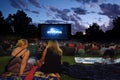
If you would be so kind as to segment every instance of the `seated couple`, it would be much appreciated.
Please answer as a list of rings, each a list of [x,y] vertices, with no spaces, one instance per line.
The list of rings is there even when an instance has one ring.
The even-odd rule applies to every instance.
[[[55,40],[49,40],[45,49],[43,53],[42,58],[38,61],[37,62],[38,69],[36,70],[39,70],[43,72],[44,73],[59,73],[61,70],[61,61],[62,51],[59,46],[58,42]],[[18,73],[18,76],[22,76],[24,72],[29,71],[31,70],[34,65],[32,65],[27,62],[30,54],[30,51],[27,49],[28,45],[28,41],[25,39],[22,39],[18,40],[18,41],[16,45],[16,49],[15,47],[13,51],[11,54],[13,58],[9,63],[7,66],[7,72]]]

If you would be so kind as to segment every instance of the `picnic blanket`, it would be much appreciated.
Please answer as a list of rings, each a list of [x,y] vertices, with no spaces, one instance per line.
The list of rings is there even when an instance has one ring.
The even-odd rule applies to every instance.
[[[16,76],[18,75],[14,73],[8,72],[5,73],[0,76],[0,80],[58,80],[58,76],[59,78],[60,76],[54,73],[44,74],[44,73],[40,71],[36,71],[37,67],[35,65],[31,70],[31,71],[25,73],[20,77]]]
[[[80,64],[68,65],[64,66],[64,70],[63,73],[74,78],[76,78],[86,80],[120,80],[120,63],[116,63],[118,64],[98,64],[90,65]]]
[[[33,78],[32,80],[58,80],[55,74],[54,73],[46,74],[43,73],[39,71],[38,71],[34,73]],[[5,75],[7,76],[0,76],[0,80],[25,80],[26,76],[27,75],[24,75],[20,77],[17,76],[13,73],[10,72]]]
[[[76,63],[91,64],[98,63],[102,63],[104,59],[101,57],[84,57],[86,58],[79,57],[75,57],[74,59]],[[119,63],[120,63],[120,58],[118,58],[114,60],[114,64]]]

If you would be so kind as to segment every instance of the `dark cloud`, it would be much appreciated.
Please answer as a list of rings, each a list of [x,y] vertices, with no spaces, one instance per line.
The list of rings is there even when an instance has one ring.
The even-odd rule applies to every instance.
[[[38,11],[31,11],[31,12],[36,14],[40,14],[40,12]]]
[[[11,5],[15,8],[21,9],[25,9],[28,8],[28,1],[34,6],[40,8],[41,8],[40,4],[39,4],[38,0],[10,0]]]
[[[45,23],[51,23],[49,24],[56,23],[64,23],[64,21],[58,20],[46,20]]]
[[[95,3],[99,2],[99,0],[74,0],[81,3]]]
[[[61,14],[55,14],[55,16],[61,18],[62,20],[69,21],[69,16]]]
[[[78,21],[81,21],[81,19],[77,14],[73,14],[68,17],[70,17],[70,21],[76,21],[74,22]]]
[[[53,12],[55,12],[65,14],[69,13],[71,11],[69,9],[65,9],[61,10],[55,7],[50,7],[49,5],[49,10]]]
[[[58,8],[49,6],[49,10],[53,12],[61,12]]]
[[[23,9],[26,11],[30,11],[30,9],[26,8],[28,9]]]
[[[30,10],[28,7],[28,2],[25,1],[27,0],[10,0],[11,6],[15,8],[21,9],[32,13],[39,14],[40,14],[39,11],[34,10]],[[34,6],[35,4],[35,2],[37,6],[37,0],[28,0],[32,2],[33,2]]]
[[[64,14],[66,14],[70,12],[70,10],[68,9],[64,9],[62,10]]]
[[[38,11],[34,11],[36,10],[31,11],[30,9],[26,9],[24,10],[32,13],[39,14],[41,13]]]
[[[80,15],[74,14],[73,13],[74,17],[75,17],[79,20],[83,20],[78,16]]]
[[[10,0],[10,3],[12,7],[20,9],[24,9],[28,7],[26,6],[28,6],[26,1],[24,0]]]
[[[70,9],[65,9],[61,10],[57,8],[53,7],[49,7],[49,10],[55,13],[55,16],[58,18],[60,18],[65,21],[72,21],[70,20],[74,21],[74,20],[73,16],[69,16],[68,14],[70,11]],[[75,18],[76,16],[77,20],[81,20],[81,19],[77,14],[73,14]]]
[[[37,1],[39,0],[28,0],[31,4],[39,8],[41,8],[41,6],[39,2]]]
[[[65,9],[61,10],[57,8],[53,7],[49,7],[49,10],[55,13],[55,15],[57,18],[61,18],[63,20],[68,21],[69,19],[68,13],[71,11],[69,9]]]
[[[69,16],[70,18],[71,23],[72,21],[72,33],[75,34],[76,32],[85,31],[86,28],[84,28],[86,27],[81,24],[82,20],[77,14],[73,14]]]
[[[86,14],[88,12],[86,10],[79,8],[70,8],[76,13],[82,15]]]
[[[120,6],[116,4],[112,4],[108,3],[110,4],[104,4],[104,3],[100,5],[100,7],[103,12],[98,14],[109,16],[107,17],[111,18],[114,18],[120,15]]]
[[[85,31],[86,28],[82,25],[80,23],[76,23],[74,24],[73,22],[72,27],[72,33],[75,34],[77,32],[81,32]]]

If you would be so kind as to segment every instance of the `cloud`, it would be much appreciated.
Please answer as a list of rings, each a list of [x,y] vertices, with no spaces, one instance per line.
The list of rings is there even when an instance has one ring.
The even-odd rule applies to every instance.
[[[28,7],[28,5],[26,1],[24,0],[10,0],[10,3],[12,7],[20,9],[24,9]]]
[[[60,10],[58,8],[50,6],[48,6],[48,9],[51,11],[55,12],[59,12]]]
[[[88,12],[86,10],[79,8],[70,8],[76,13],[82,15],[86,14]]]
[[[52,12],[56,14],[54,15],[58,18],[61,18],[63,20],[68,21],[69,19],[68,13],[71,11],[69,9],[65,9],[61,10],[55,7],[50,7],[49,5],[49,9],[48,7],[49,11],[53,11]]]
[[[82,23],[82,19],[77,15],[79,14],[72,14],[69,16],[72,23],[72,32],[73,34],[80,31],[85,31],[86,27],[85,29],[85,26],[82,26],[84,25],[80,23]]]
[[[75,34],[77,32],[84,32],[86,28],[82,25],[80,23],[76,22],[77,23],[73,23],[72,26],[72,33]]]
[[[28,0],[32,5],[36,7],[41,8],[41,6],[39,2],[37,1],[39,0]]]
[[[62,20],[69,21],[69,16],[61,14],[55,14],[55,16],[61,18]]]
[[[24,10],[35,14],[40,14],[40,12],[36,10],[30,10],[30,7],[28,8],[29,5],[27,1],[25,0],[10,0],[10,2],[11,6],[15,8]],[[37,0],[28,0],[32,2],[31,3],[33,2],[34,5],[38,5],[37,2]]]
[[[30,11],[30,9],[26,8],[28,9],[23,9],[26,11]]]
[[[36,14],[40,14],[40,12],[38,11],[33,11],[35,10],[31,11],[31,12]]]
[[[109,4],[111,3],[105,4],[104,3],[100,5],[100,7],[103,12],[101,13],[98,14],[109,16],[107,17],[111,18],[114,18],[120,15],[120,6],[116,4]]]
[[[26,9],[24,10],[32,13],[39,14],[41,13],[38,11],[33,10],[31,11],[30,9]]]
[[[40,12],[38,11],[27,9],[24,10],[35,14],[40,14]]]
[[[79,21],[73,21],[76,22],[72,24],[72,32],[73,34],[77,32],[81,32],[85,31],[86,27],[85,29],[85,25],[84,27]]]
[[[28,8],[29,3],[32,4],[34,6],[39,8],[41,8],[41,6],[40,3],[38,2],[38,0],[10,0],[11,5],[15,8],[18,8],[18,9],[25,9]],[[29,2],[29,3],[28,2]]]
[[[64,23],[64,21],[58,20],[46,20],[45,23],[51,23],[49,24],[56,23]]]
[[[74,0],[81,3],[85,3],[83,4],[88,3],[96,3],[100,1],[98,0]]]
[[[105,22],[102,26],[101,24],[101,29],[105,32],[109,30],[112,30],[113,26],[112,22],[113,23],[110,19],[108,23],[107,22],[108,26],[106,28],[106,24]]]
[[[69,13],[71,11],[68,9],[64,9],[61,11],[65,14]]]
[[[69,9],[65,9],[61,10],[55,7],[49,6],[49,8],[48,8],[50,11],[62,14],[66,14],[70,12],[70,10]]]
[[[81,21],[81,18],[76,14],[72,14],[68,17],[70,17],[70,21],[76,21],[74,22],[78,21]]]
[[[74,16],[71,16],[67,14],[70,12],[70,9],[63,9],[63,10],[60,10],[61,9],[55,8],[55,7],[49,7],[49,10],[55,13],[55,15],[57,18],[61,18],[62,20],[64,20],[64,21],[75,21],[75,18],[78,20],[81,20],[81,18],[77,14],[73,14]],[[76,17],[74,18],[74,17]]]

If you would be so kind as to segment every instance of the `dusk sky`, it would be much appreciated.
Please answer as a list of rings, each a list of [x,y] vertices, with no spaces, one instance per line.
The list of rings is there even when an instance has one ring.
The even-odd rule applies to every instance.
[[[7,18],[9,14],[14,14],[18,11],[16,10],[23,10],[27,15],[27,16],[32,18],[32,22],[35,23],[53,22],[58,23],[72,23],[72,32],[73,34],[78,31],[83,31],[84,33],[84,30],[94,23],[96,23],[101,26],[100,28],[104,31],[108,30],[112,28],[112,21],[115,17],[120,16],[120,0],[0,0],[0,11],[2,11],[4,18]]]

